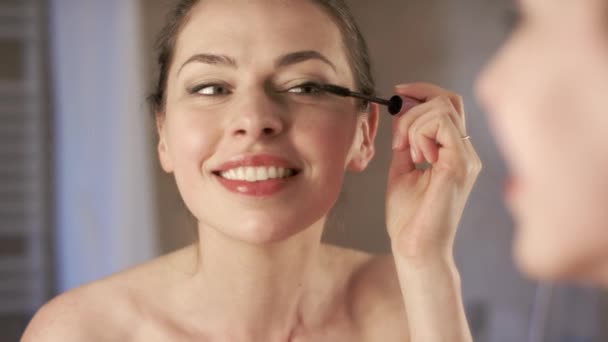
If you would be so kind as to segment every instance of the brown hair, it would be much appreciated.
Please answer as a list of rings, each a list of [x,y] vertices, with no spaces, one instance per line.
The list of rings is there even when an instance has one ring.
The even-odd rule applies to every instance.
[[[371,71],[371,64],[367,45],[357,25],[353,16],[344,0],[310,0],[322,8],[333,20],[340,30],[343,38],[344,49],[347,55],[354,78],[357,90],[369,95],[375,95],[375,86]],[[155,89],[148,99],[152,107],[153,113],[160,113],[164,111],[166,91],[169,70],[173,60],[174,50],[179,33],[188,21],[191,10],[201,0],[178,0],[175,6],[168,16],[166,24],[160,32],[156,44],[158,53],[157,62],[159,69],[158,79]]]

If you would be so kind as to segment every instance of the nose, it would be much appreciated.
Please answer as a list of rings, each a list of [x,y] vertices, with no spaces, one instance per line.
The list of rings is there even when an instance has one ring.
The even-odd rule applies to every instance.
[[[283,132],[285,125],[284,119],[280,113],[281,109],[278,103],[263,92],[252,93],[235,108],[235,114],[231,123],[230,131],[232,136],[241,138],[246,137],[253,140],[274,137],[279,135]]]
[[[510,89],[514,89],[512,86],[517,84],[513,78],[516,71],[509,65],[514,65],[512,60],[513,56],[513,49],[514,39],[511,37],[500,50],[495,53],[490,62],[483,68],[475,82],[474,90],[478,101],[485,110],[492,112],[494,108],[501,104],[497,103],[503,100],[505,90]]]
[[[474,92],[478,102],[486,111],[495,105],[495,97],[499,86],[496,82],[497,75],[496,70],[494,63],[486,65],[477,78],[474,85]]]

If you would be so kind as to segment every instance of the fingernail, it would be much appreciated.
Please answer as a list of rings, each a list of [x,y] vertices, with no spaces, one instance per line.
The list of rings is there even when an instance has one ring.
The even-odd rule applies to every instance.
[[[410,149],[411,154],[412,158],[412,162],[413,160],[415,163],[416,159],[416,152],[414,146],[411,146]]]

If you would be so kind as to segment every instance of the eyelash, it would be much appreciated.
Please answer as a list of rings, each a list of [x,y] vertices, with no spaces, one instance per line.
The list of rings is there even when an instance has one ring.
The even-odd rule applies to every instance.
[[[283,92],[288,92],[293,89],[298,88],[307,88],[311,90],[313,92],[307,93],[295,93],[297,94],[305,96],[319,96],[324,94],[324,92],[321,88],[321,85],[317,83],[313,82],[304,82],[304,83],[294,86],[290,88]]]
[[[191,95],[212,96],[221,96],[230,94],[230,92],[224,84],[214,83],[205,83],[207,84],[202,84],[191,87],[188,91]],[[320,84],[313,82],[305,82],[300,84],[278,92],[281,93],[287,93],[296,94],[302,96],[320,96],[325,92],[321,88]],[[224,89],[226,91],[219,94],[203,94],[199,92],[204,89],[209,87],[220,88]],[[307,88],[311,91],[309,93],[303,92],[292,92],[290,91],[297,88]]]
[[[227,95],[229,92],[228,88],[225,84],[215,83],[204,83],[206,84],[201,84],[191,87],[188,91],[190,94],[195,95],[210,96]],[[200,91],[208,87],[221,88],[227,91],[220,94],[212,94],[214,95],[204,94],[200,93]]]

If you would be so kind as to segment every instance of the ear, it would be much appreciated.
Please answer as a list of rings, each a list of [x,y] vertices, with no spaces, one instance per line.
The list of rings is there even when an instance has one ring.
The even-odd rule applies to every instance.
[[[162,168],[165,172],[169,173],[173,172],[173,164],[170,156],[169,151],[166,140],[166,125],[165,127],[166,113],[156,112],[155,114],[157,131],[159,140],[157,148],[160,162]]]
[[[347,169],[357,172],[363,171],[367,166],[375,154],[375,150],[374,143],[378,127],[379,113],[379,109],[378,105],[374,103],[370,103],[368,113],[361,115],[357,124],[357,129],[351,150],[350,156],[347,162]]]

